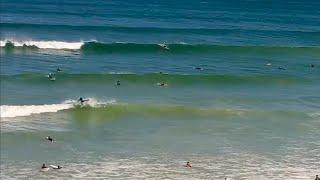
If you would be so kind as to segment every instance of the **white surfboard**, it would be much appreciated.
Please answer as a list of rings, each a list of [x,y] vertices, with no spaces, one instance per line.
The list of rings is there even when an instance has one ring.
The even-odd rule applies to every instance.
[[[61,169],[61,167],[59,168],[58,166],[54,165],[50,165],[51,168],[56,169]]]

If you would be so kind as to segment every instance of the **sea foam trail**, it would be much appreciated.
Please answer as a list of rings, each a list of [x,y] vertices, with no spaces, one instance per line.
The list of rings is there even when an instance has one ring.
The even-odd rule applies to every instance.
[[[59,104],[53,104],[33,105],[1,105],[0,108],[0,112],[1,118],[8,118],[24,116],[29,116],[35,114],[48,113],[53,112],[57,112],[63,110],[74,108],[80,104],[75,100],[67,100]],[[89,100],[85,105],[85,106],[94,107],[100,107],[105,105],[114,103],[116,102],[115,100],[111,100],[106,102],[101,102],[93,98],[88,98]]]
[[[51,112],[57,112],[63,110],[72,108],[74,106],[71,104],[46,104],[44,105],[26,105],[18,106],[20,105],[15,106],[7,105],[1,105],[1,118],[8,117],[31,116],[29,115],[36,114]]]
[[[84,43],[85,42],[72,42],[54,41],[24,41],[6,40],[1,40],[0,42],[0,46],[3,47],[8,46],[8,43],[13,45],[15,47],[24,47],[22,46],[34,47],[42,49],[62,49],[75,50],[79,50]]]

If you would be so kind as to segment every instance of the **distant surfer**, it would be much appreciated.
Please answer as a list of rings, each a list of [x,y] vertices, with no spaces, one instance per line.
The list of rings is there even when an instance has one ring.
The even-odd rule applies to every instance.
[[[204,70],[204,69],[200,67],[196,67],[193,69],[200,70]]]
[[[318,176],[317,174],[315,180],[320,180],[320,178]]]
[[[190,163],[191,162],[187,162],[185,166],[186,167],[192,168],[190,167],[192,167]]]
[[[311,64],[310,67],[313,68],[316,66],[313,64]]]
[[[46,139],[51,142],[53,142],[54,141],[52,137],[48,136],[47,135]]]
[[[81,97],[80,97],[78,101],[78,103],[79,101],[82,106],[84,104],[82,103],[89,101],[89,99],[85,99]]]
[[[120,86],[120,80],[117,80],[116,85],[119,86]]]
[[[48,171],[49,170],[49,166],[48,168],[44,163],[41,168],[41,171]]]
[[[287,70],[283,67],[279,66],[278,69],[281,70]]]
[[[58,72],[62,72],[62,71],[59,67],[55,70]]]
[[[168,73],[161,71],[160,70],[159,74],[168,75]]]
[[[48,77],[50,81],[55,81],[55,74],[53,73],[49,73],[47,77]]]
[[[168,46],[167,45],[163,43],[164,44],[160,44],[158,45],[164,49],[169,50]]]
[[[163,82],[159,82],[161,83],[157,83],[157,85],[163,87],[167,86],[169,85]]]

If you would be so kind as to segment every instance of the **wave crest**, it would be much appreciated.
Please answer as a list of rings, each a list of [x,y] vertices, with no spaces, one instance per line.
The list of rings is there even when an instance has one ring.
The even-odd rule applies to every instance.
[[[74,108],[79,106],[79,104],[77,100],[66,100],[59,104],[53,104],[33,105],[2,105],[0,106],[1,118],[10,118],[24,116],[29,116],[35,114],[47,113],[56,112],[60,111]],[[90,107],[102,107],[108,104],[111,104],[116,102],[115,100],[111,100],[106,102],[99,101],[94,98],[87,98],[90,100],[83,106]]]
[[[67,50],[79,50],[84,43],[85,42],[72,42],[54,41],[16,41],[6,40],[2,41],[1,39],[0,44],[0,46],[3,47],[9,48],[20,47],[31,48],[48,49]]]
[[[183,53],[181,54],[190,53],[209,53],[220,52],[224,53],[226,52],[249,53],[255,52],[264,53],[310,53],[320,55],[319,47],[302,47],[268,46],[250,46],[242,45],[244,46],[229,45],[207,44],[198,44],[176,43],[171,44],[157,43],[152,44],[136,43],[123,42],[109,43],[94,41],[85,42],[83,41],[75,42],[53,41],[25,41],[5,40],[1,40],[0,43],[1,48],[5,48],[5,50],[18,49],[24,48],[25,50],[32,49],[48,49],[63,50],[80,51],[84,53],[155,53],[159,52],[172,53]]]

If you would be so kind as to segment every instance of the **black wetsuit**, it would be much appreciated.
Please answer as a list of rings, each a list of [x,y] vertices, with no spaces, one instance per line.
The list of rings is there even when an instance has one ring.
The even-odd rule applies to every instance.
[[[49,136],[48,135],[47,140],[48,140],[52,142],[53,142],[53,138],[52,138]]]
[[[85,102],[90,100],[86,100],[81,97],[80,97],[78,101],[82,104],[81,105]]]

